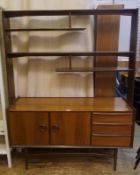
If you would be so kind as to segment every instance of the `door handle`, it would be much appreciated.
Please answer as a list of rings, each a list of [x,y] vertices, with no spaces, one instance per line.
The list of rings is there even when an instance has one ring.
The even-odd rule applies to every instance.
[[[54,124],[53,126],[52,124],[52,129],[55,130],[59,130],[60,128],[60,126],[56,124]]]
[[[44,132],[48,129],[48,125],[44,124],[40,124],[39,127],[40,132]]]

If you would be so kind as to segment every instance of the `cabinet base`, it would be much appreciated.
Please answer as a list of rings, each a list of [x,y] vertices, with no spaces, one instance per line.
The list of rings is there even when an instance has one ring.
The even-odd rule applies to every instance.
[[[116,148],[102,148],[98,149],[94,148],[84,149],[66,148],[62,149],[58,148],[24,148],[25,156],[25,169],[28,169],[29,167],[29,165],[34,165],[43,163],[43,159],[47,157],[49,158],[53,158],[57,156],[61,157],[62,158],[63,156],[72,158],[73,157],[84,156],[89,157],[96,156],[100,156],[106,158],[104,157],[109,157],[113,158],[113,167],[114,171],[116,170],[117,166],[117,159],[118,149]]]

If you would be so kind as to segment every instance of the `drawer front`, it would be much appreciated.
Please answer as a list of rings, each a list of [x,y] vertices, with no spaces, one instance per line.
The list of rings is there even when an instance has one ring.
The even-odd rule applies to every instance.
[[[131,147],[131,137],[120,137],[104,136],[92,136],[92,144],[93,146],[106,147]]]
[[[49,144],[49,132],[48,117],[48,113],[46,112],[9,112],[8,115],[8,120],[10,143],[12,145],[45,145]]]
[[[118,123],[132,124],[133,122],[133,114],[128,114],[122,113],[124,114],[120,113],[100,113],[98,114],[96,113],[92,115],[92,121],[93,125],[95,123],[116,123],[120,124]]]
[[[100,134],[115,135],[119,135],[124,136],[122,135],[131,136],[132,128],[132,126],[131,125],[127,126],[123,125],[122,126],[110,125],[93,125],[92,128],[92,134]]]

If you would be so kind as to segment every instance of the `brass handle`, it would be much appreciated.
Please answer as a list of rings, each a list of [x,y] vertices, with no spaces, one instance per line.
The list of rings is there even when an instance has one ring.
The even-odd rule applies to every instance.
[[[39,127],[40,132],[44,132],[48,129],[48,125],[44,124],[40,124]]]

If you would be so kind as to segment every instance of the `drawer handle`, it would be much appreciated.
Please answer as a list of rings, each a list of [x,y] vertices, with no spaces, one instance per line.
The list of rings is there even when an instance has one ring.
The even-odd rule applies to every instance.
[[[53,126],[52,124],[52,129],[55,130],[61,129],[60,128],[60,126],[56,124],[54,124]]]
[[[48,125],[44,124],[40,124],[42,125],[39,125],[39,128],[40,132],[44,132],[48,129]]]

